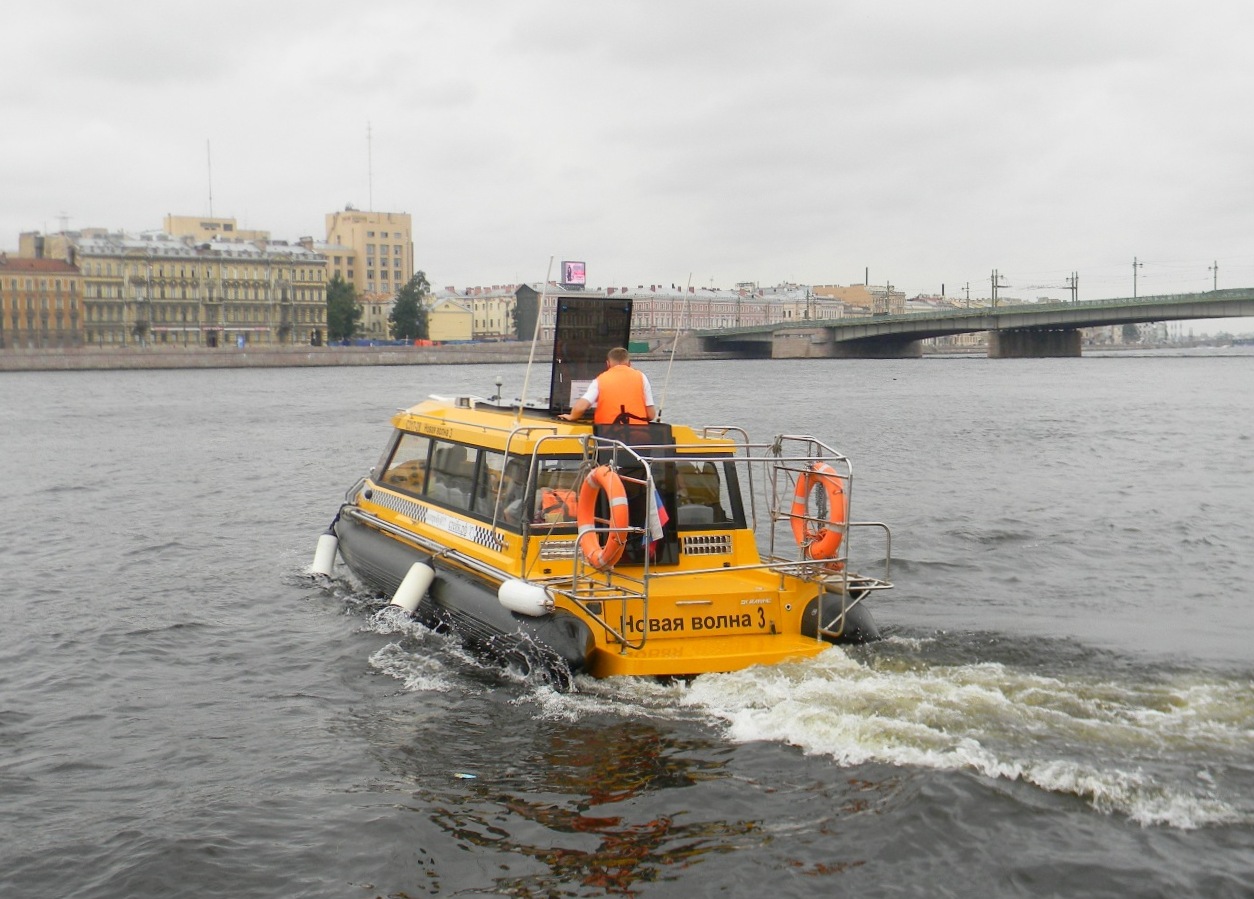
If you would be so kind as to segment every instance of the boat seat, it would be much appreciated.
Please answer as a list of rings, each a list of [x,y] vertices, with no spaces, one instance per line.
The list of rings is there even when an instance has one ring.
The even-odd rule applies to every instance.
[[[682,525],[693,525],[714,524],[714,511],[710,506],[704,505],[687,504],[679,506],[677,513],[677,524]]]
[[[425,477],[425,466],[423,460],[408,460],[389,469],[384,476],[384,482],[400,486],[411,491],[420,491]]]
[[[677,471],[679,492],[685,497],[687,502],[695,505],[712,506],[720,504],[720,484],[718,472],[713,462],[706,461],[699,463],[692,462],[680,463]]]
[[[473,464],[467,456],[467,448],[460,446],[442,446],[435,451],[427,492],[428,496],[439,501],[465,507],[473,488],[472,480]]]

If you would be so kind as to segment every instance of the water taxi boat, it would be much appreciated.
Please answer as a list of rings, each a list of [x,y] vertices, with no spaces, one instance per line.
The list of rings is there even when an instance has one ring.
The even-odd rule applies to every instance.
[[[393,431],[375,469],[352,486],[317,550],[313,571],[328,576],[339,557],[360,582],[390,598],[392,606],[433,628],[453,633],[475,651],[565,689],[574,675],[688,676],[811,657],[839,642],[861,642],[879,637],[867,600],[890,587],[891,534],[883,523],[851,521],[852,465],[846,457],[814,436],[779,435],[757,444],[737,425],[697,427],[665,423],[598,425],[559,418],[604,363],[606,345],[626,345],[627,332],[603,327],[609,300],[571,297],[559,303],[550,400],[531,404],[470,396],[432,397],[392,417]],[[883,548],[875,577],[851,571],[848,548],[865,533]],[[630,307],[612,310],[630,320]]]

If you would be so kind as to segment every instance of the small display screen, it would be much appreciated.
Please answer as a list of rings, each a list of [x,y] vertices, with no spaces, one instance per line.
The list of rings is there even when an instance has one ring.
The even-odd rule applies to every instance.
[[[581,287],[586,286],[586,267],[584,262],[576,261],[564,261],[562,264],[562,282],[563,286],[577,286]]]

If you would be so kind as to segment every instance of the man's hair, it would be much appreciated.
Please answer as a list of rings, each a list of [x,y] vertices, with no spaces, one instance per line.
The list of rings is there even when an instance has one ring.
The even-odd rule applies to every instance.
[[[627,349],[620,347],[615,347],[608,352],[606,359],[614,365],[626,363],[630,361],[630,355]]]

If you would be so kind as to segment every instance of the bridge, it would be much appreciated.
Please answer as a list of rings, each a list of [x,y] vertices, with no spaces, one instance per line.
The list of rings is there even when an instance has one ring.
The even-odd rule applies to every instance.
[[[1198,293],[1101,300],[971,308],[929,313],[786,322],[726,329],[694,331],[692,335],[706,351],[730,351],[753,357],[786,358],[902,358],[922,355],[922,340],[933,337],[989,331],[989,358],[1054,357],[1081,356],[1081,328],[1152,322],[1254,316],[1254,288],[1237,288]]]

